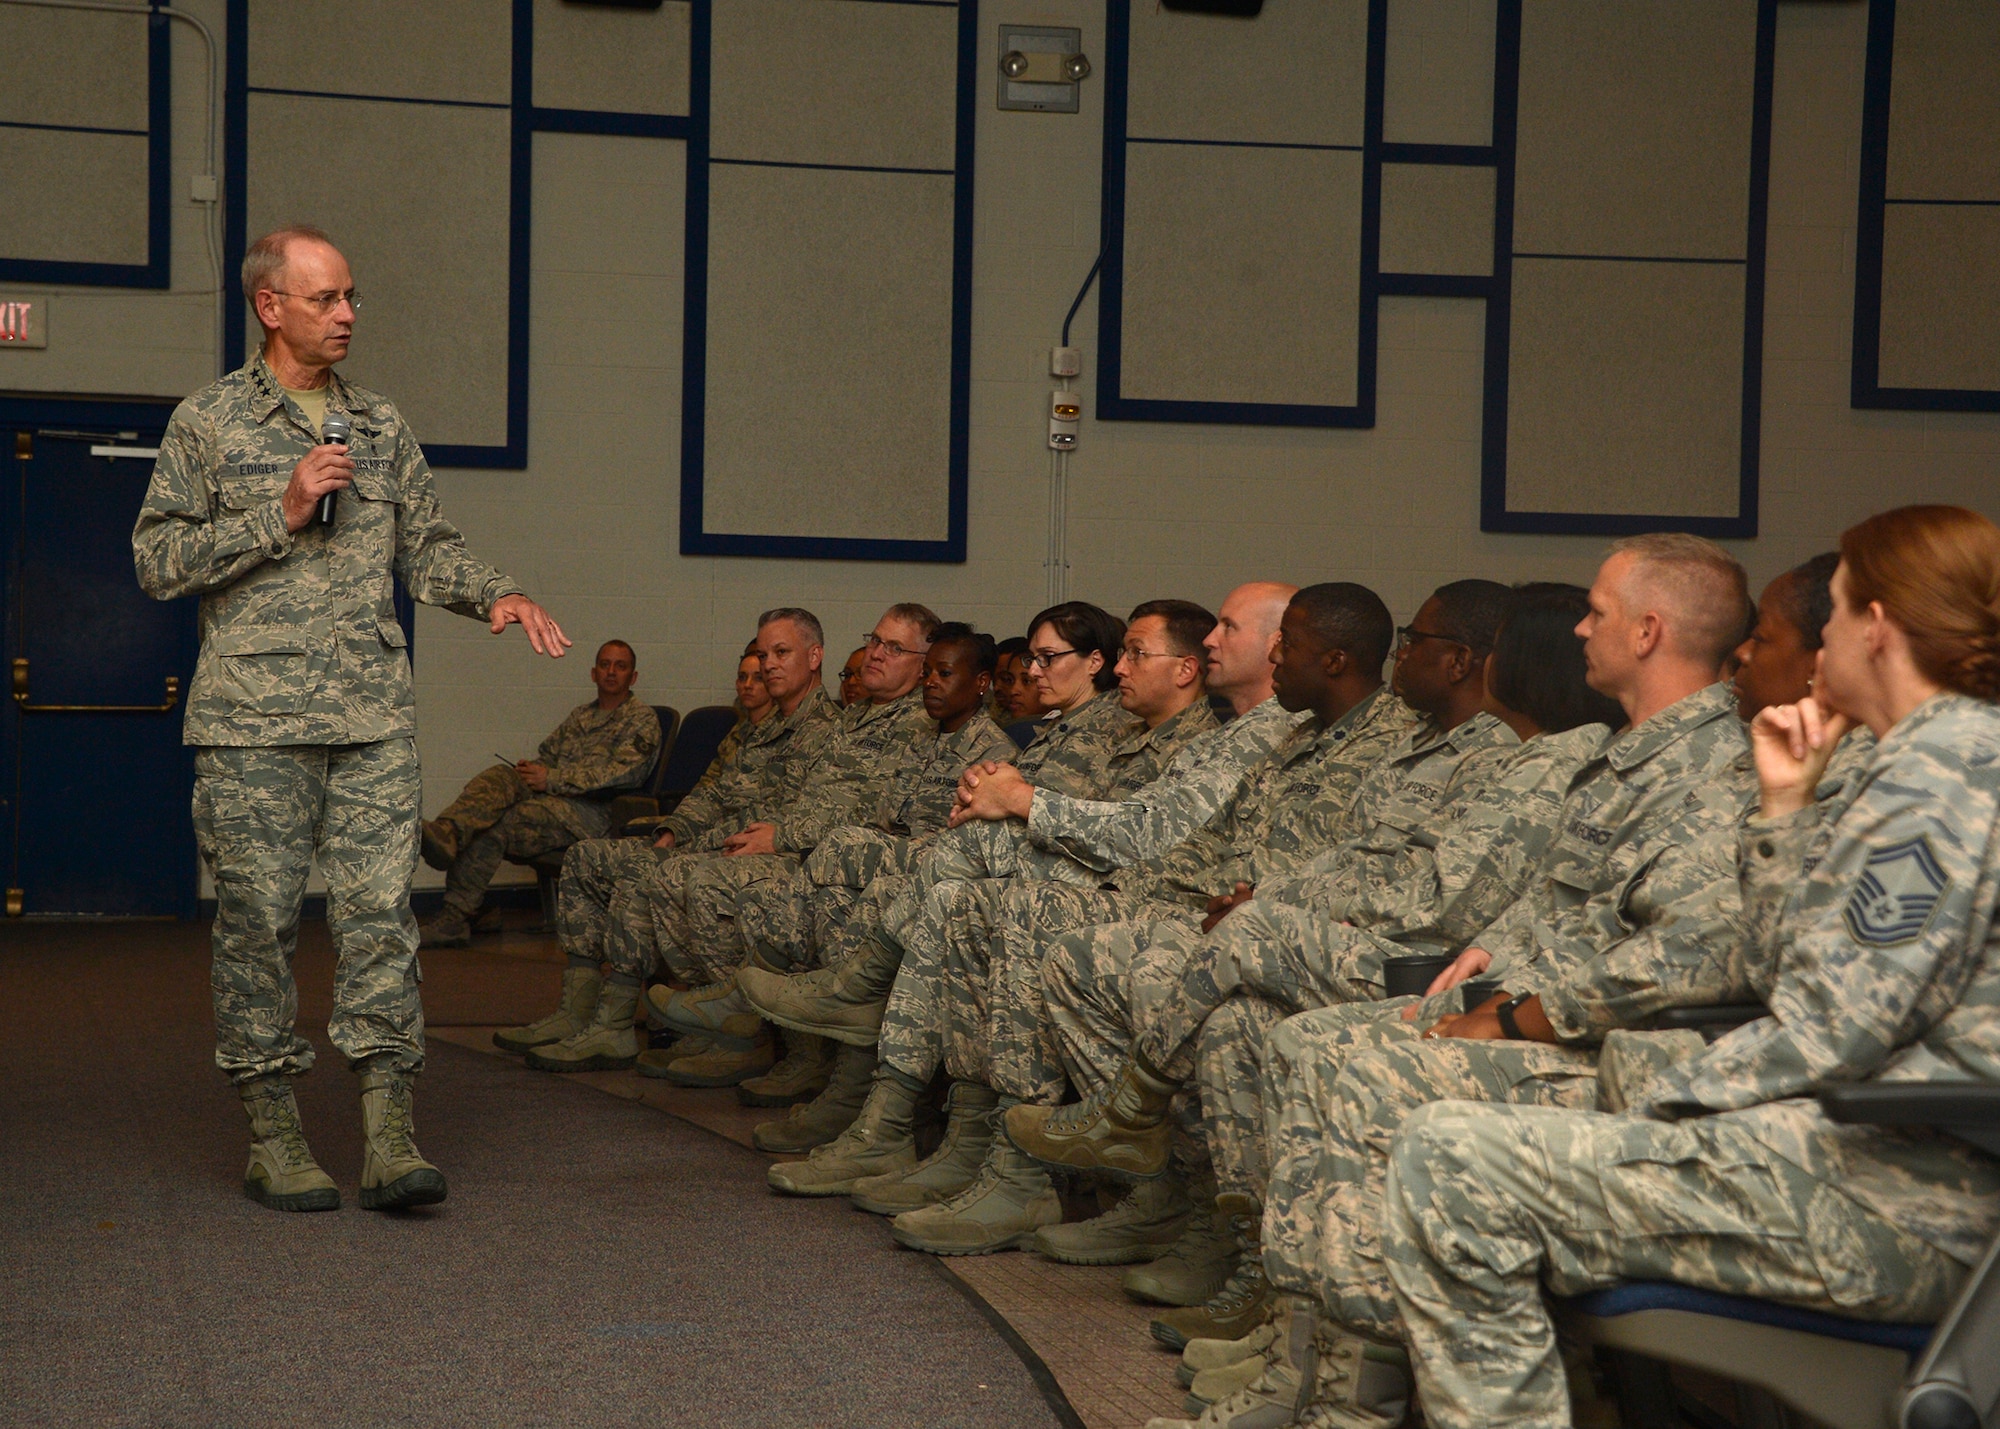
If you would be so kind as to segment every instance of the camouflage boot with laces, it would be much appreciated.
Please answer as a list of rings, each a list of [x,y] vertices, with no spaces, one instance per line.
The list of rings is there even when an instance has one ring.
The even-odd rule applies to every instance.
[[[365,1153],[359,1201],[365,1209],[390,1210],[437,1203],[447,1198],[446,1181],[439,1169],[424,1159],[414,1144],[413,1078],[404,1072],[370,1070],[362,1073],[360,1080]]]
[[[241,1085],[240,1092],[251,1126],[253,1141],[244,1179],[245,1194],[258,1203],[276,1210],[304,1212],[339,1209],[341,1196],[332,1181],[317,1164],[305,1140],[289,1077],[271,1075]]]

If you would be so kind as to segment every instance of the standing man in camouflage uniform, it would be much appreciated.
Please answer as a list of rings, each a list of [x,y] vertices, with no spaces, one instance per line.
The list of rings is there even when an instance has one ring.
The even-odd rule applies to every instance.
[[[197,750],[193,824],[217,890],[212,973],[219,1065],[240,1089],[253,1131],[245,1192],[276,1210],[333,1210],[340,1194],[307,1149],[289,1080],[310,1070],[315,1053],[294,1031],[297,1004],[291,969],[308,872],[316,854],[328,885],[328,919],[338,959],[330,1039],[360,1076],[365,1142],[361,1205],[378,1210],[433,1203],[446,1197],[445,1179],[413,1142],[412,1083],[424,1060],[416,924],[409,907],[422,803],[410,671],[392,601],[393,575],[416,599],[488,621],[496,634],[519,622],[537,652],[559,657],[571,642],[546,612],[497,571],[474,559],[439,509],[430,468],[392,401],[333,373],[349,346],[357,309],[347,261],[318,230],[290,227],[256,240],[245,255],[241,284],[266,334],[262,351],[241,369],[183,402],[172,417],[133,539],[139,584],[160,600],[199,593],[202,640],[183,736]],[[347,443],[320,441],[326,412],[349,420]],[[336,496],[335,524],[316,524],[317,506]]]
[[[503,858],[527,859],[606,835],[611,798],[644,782],[660,753],[661,732],[654,708],[630,697],[636,674],[636,656],[627,642],[614,639],[600,648],[590,674],[599,691],[596,699],[579,706],[540,744],[536,760],[493,766],[475,776],[439,817],[422,824],[422,851],[425,862],[448,873],[442,912],[421,928],[423,946],[464,946],[468,941],[487,886]]]

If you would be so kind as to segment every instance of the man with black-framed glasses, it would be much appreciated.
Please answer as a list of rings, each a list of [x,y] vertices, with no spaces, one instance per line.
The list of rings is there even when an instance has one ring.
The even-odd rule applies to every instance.
[[[430,468],[393,402],[334,373],[350,348],[357,303],[347,262],[322,231],[295,225],[251,243],[241,270],[242,288],[265,334],[262,350],[245,365],[184,401],[171,418],[132,541],[139,584],[158,599],[200,594],[202,648],[189,694],[184,740],[197,748],[193,824],[217,891],[212,977],[218,1064],[240,1090],[253,1131],[245,1193],[267,1207],[298,1212],[338,1208],[340,1193],[307,1150],[289,1080],[312,1068],[314,1049],[294,1031],[297,1000],[290,967],[308,873],[315,859],[328,880],[328,921],[339,962],[330,1039],[360,1077],[365,1146],[360,1195],[364,1208],[394,1209],[444,1200],[446,1181],[413,1144],[412,1085],[425,1060],[415,921],[410,906],[422,798],[407,642],[391,602],[392,573],[415,599],[489,622],[495,635],[519,622],[536,650],[558,658],[572,642],[508,577],[472,557],[440,509]],[[345,420],[345,439],[322,441],[329,412]],[[329,497],[334,521],[314,519]]]

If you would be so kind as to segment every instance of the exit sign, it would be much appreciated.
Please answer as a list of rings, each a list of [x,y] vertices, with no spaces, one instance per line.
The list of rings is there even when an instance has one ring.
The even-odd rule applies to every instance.
[[[0,298],[0,348],[47,348],[47,301],[42,298],[15,300]]]

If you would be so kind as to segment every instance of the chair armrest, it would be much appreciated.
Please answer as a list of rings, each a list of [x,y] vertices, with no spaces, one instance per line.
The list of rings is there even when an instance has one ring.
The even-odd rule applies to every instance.
[[[2000,1085],[1981,1083],[1864,1082],[1826,1088],[1819,1093],[1820,1105],[1830,1119],[1840,1123],[1906,1127],[1932,1127],[1956,1131],[1962,1128],[2000,1130]]]
[[[617,830],[633,819],[657,815],[659,811],[657,800],[647,795],[627,794],[614,797],[610,802],[607,811],[609,828]]]
[[[1712,1037],[1769,1015],[1762,1004],[1747,1003],[1743,1004],[1724,1004],[1702,1007],[1684,1007],[1665,1009],[1654,1017],[1653,1026],[1660,1030],[1675,1029],[1696,1030]]]

